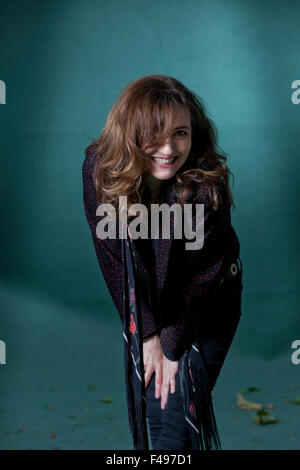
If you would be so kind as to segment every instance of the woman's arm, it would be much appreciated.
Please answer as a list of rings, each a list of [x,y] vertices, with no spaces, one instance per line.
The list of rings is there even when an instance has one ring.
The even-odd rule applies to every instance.
[[[174,292],[170,291],[170,295],[177,295],[171,304],[175,308],[175,312],[168,312],[168,318],[175,318],[171,324],[162,329],[160,337],[163,353],[170,360],[175,361],[179,360],[185,350],[189,349],[198,336],[201,329],[201,321],[205,315],[209,313],[205,309],[209,296],[213,295],[214,291],[223,275],[229,260],[233,259],[239,255],[239,242],[231,225],[230,207],[225,196],[224,206],[215,211],[210,207],[208,193],[196,195],[195,203],[204,203],[204,244],[200,250],[185,250],[182,258],[184,266],[179,266],[176,275],[180,276],[180,287]],[[195,230],[195,224],[192,229]]]
[[[92,176],[95,162],[96,151],[91,149],[85,158],[82,168],[83,188],[83,197],[85,214],[89,225],[96,253],[101,270],[111,296],[118,311],[121,320],[123,320],[123,278],[122,255],[122,247],[120,239],[99,239],[96,234],[96,227],[103,216],[96,216],[96,211],[98,204],[96,194],[96,190],[94,185]],[[161,331],[153,318],[151,306],[147,298],[143,296],[141,300],[141,311],[143,330],[143,339]]]

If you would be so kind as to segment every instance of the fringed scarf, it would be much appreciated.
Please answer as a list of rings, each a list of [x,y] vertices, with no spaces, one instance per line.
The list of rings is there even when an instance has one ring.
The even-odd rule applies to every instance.
[[[139,300],[138,283],[135,282],[136,262],[133,242],[127,229],[128,238],[122,239],[123,283],[124,318],[123,325],[126,388],[129,422],[135,450],[149,450],[146,414],[146,397],[143,361],[143,345],[141,321],[139,310]],[[184,406],[185,419],[188,424],[192,446],[192,450],[221,450],[221,444],[216,424],[206,368],[198,342],[195,342],[183,355],[179,361],[180,389]]]

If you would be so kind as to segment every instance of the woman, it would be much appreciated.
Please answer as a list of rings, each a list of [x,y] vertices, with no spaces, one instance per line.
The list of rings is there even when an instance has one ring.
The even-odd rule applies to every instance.
[[[214,417],[211,394],[235,333],[241,314],[242,271],[239,240],[231,224],[230,207],[234,205],[229,185],[230,171],[226,164],[227,158],[217,150],[215,129],[211,120],[207,118],[203,105],[198,97],[175,78],[161,75],[149,75],[133,81],[128,85],[114,105],[100,136],[86,148],[83,169],[84,206],[101,270],[123,325],[127,398],[130,427],[136,449],[148,449],[147,422],[149,427],[153,449],[220,449],[221,445]],[[204,234],[202,248],[188,249],[186,231],[178,238],[174,233],[177,222],[188,220],[194,233],[199,229],[196,206],[204,207]],[[169,207],[169,234],[163,235],[164,223],[158,218],[158,235],[153,236],[151,224],[153,203]],[[102,229],[110,221],[115,222],[115,229],[105,239]],[[97,207],[107,203],[114,209],[107,218]],[[137,225],[137,218],[143,235],[134,238],[131,232]],[[177,205],[182,211],[174,223],[175,211],[170,209]],[[182,215],[188,205],[193,208],[189,218]],[[126,196],[127,212],[122,199],[118,196]],[[118,218],[125,214],[127,219]]]

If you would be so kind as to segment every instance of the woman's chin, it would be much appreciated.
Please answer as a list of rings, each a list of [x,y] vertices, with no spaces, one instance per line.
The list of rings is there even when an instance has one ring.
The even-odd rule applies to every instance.
[[[152,176],[158,179],[163,180],[169,179],[173,177],[175,173],[178,169],[178,165],[174,165],[169,167],[163,167],[159,168],[156,164],[153,164],[151,170],[151,172]]]
[[[169,179],[173,177],[175,172],[173,171],[175,170],[166,169],[168,170],[162,171],[158,170],[154,171],[151,172],[152,176],[160,180],[165,180]]]

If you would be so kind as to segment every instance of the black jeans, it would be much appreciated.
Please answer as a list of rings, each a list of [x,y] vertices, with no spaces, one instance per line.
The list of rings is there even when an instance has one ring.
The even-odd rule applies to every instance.
[[[235,334],[241,315],[241,296],[243,287],[242,282],[242,268],[239,268],[238,274],[230,280],[224,281],[218,289],[218,293],[207,314],[201,329],[200,343],[207,369],[211,392],[214,387]],[[155,399],[155,372],[152,376],[146,391],[146,397],[147,403],[146,412],[150,433],[153,450],[191,450],[188,426],[185,420],[179,385],[179,371],[176,375],[176,389],[174,394],[169,392],[167,404],[164,410],[161,410],[161,398]]]

